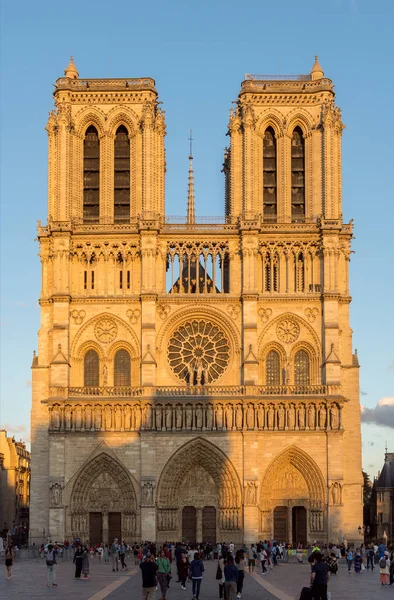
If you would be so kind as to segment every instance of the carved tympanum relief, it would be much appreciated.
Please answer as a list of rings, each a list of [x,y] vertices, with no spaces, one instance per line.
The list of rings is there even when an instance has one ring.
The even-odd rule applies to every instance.
[[[191,385],[200,385],[210,383],[219,378],[227,368],[230,357],[230,348],[224,332],[216,325],[204,319],[196,319],[183,323],[173,334],[168,345],[168,356],[170,367],[178,378],[185,381]]]

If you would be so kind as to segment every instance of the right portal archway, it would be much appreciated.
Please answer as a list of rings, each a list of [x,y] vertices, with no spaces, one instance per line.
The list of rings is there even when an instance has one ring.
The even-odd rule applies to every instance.
[[[273,460],[267,469],[261,485],[260,504],[261,521],[260,526],[260,535],[262,539],[274,539],[304,544],[313,539],[324,539],[326,523],[325,514],[326,502],[325,485],[321,470],[311,456],[296,446],[290,446]]]

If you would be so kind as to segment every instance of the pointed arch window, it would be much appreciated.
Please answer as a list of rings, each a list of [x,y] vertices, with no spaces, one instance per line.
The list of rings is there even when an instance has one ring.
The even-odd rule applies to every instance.
[[[272,349],[268,354],[266,358],[266,385],[271,386],[280,385],[280,360],[278,352]]]
[[[276,140],[274,131],[272,127],[268,127],[265,132],[263,142],[263,209],[264,221],[276,221],[277,217],[277,159]]]
[[[94,126],[89,126],[85,133],[84,146],[83,177],[83,221],[89,223],[99,223],[99,207],[100,185],[100,143],[98,133]]]
[[[294,385],[309,385],[310,381],[310,362],[308,353],[304,350],[300,350],[295,354],[294,365]]]
[[[128,131],[125,126],[121,125],[117,130],[114,143],[114,222],[121,223],[130,221],[130,143]]]
[[[116,387],[131,386],[131,362],[129,353],[126,350],[122,349],[116,352],[114,362],[114,386]]]
[[[291,143],[291,176],[292,196],[291,200],[292,210],[292,222],[304,222],[305,218],[305,143],[302,131],[300,127],[296,127],[293,132]]]
[[[84,387],[95,387],[99,386],[99,358],[98,354],[95,350],[91,349],[85,354],[84,361]]]

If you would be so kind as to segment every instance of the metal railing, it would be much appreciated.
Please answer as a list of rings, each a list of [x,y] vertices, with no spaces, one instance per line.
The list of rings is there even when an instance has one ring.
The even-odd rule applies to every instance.
[[[310,74],[288,75],[282,75],[260,74],[252,74],[246,73],[244,78],[245,80],[260,81],[271,81],[269,80],[276,81],[311,81],[312,79]]]

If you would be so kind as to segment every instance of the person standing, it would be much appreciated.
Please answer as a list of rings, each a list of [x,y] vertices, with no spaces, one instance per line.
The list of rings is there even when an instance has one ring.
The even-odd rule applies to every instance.
[[[81,546],[79,545],[78,545],[75,551],[74,555],[73,562],[75,565],[75,578],[80,579],[82,570],[83,557],[84,553]]]
[[[189,562],[185,554],[183,554],[182,553],[180,562],[178,566],[178,571],[179,579],[181,583],[181,588],[186,591],[186,581],[188,576],[190,563]]]
[[[380,577],[380,583],[385,586],[389,585],[390,563],[388,552],[389,551],[385,551],[383,556],[381,557],[379,561]]]
[[[361,572],[362,562],[362,556],[359,550],[357,550],[354,557],[354,569],[356,573],[360,573]]]
[[[192,600],[198,600],[199,598],[200,591],[203,575],[204,570],[204,565],[202,561],[199,556],[199,552],[195,552],[194,557],[190,564],[190,574],[192,581],[192,592],[193,596]]]
[[[118,571],[119,559],[119,549],[118,538],[115,538],[112,544],[111,549],[112,563],[112,567],[113,573],[115,570]]]
[[[224,579],[225,577],[224,588],[225,596],[226,600],[235,600],[236,596],[237,588],[237,584],[239,573],[237,568],[234,563],[234,559],[231,553],[227,553],[226,564],[224,567]],[[240,595],[236,597],[240,598]]]
[[[126,570],[127,569],[127,565],[125,562],[126,549],[126,545],[124,541],[122,541],[119,547],[119,555],[121,563],[122,570]]]
[[[346,559],[348,567],[348,573],[351,573],[351,568],[353,560],[353,553],[350,549],[347,551],[346,558]]]
[[[240,599],[242,594],[243,589],[244,577],[244,554],[242,549],[236,552],[235,561],[235,565],[238,571],[237,582],[237,598]]]
[[[104,562],[107,563],[109,562],[109,548],[108,544],[105,544],[104,551],[103,549]]]
[[[47,573],[47,586],[49,587],[54,586],[52,587],[57,587],[56,578],[56,552],[53,545],[49,544],[46,557]]]
[[[89,573],[90,572],[89,565],[89,549],[87,546],[83,546],[82,551],[83,549],[82,569],[83,578],[84,580],[88,579]]]
[[[253,543],[249,549],[248,556],[248,563],[249,573],[251,573],[254,571],[255,565],[255,548]]]
[[[140,567],[142,574],[142,600],[154,600],[155,596],[156,587],[158,582],[157,572],[158,566],[154,560],[150,552],[148,552],[145,559],[140,563]]]
[[[369,570],[370,566],[372,571],[374,570],[374,557],[375,553],[374,550],[373,545],[369,545],[371,546],[367,549],[366,555],[367,559],[367,570]]]
[[[313,600],[327,600],[327,586],[329,578],[329,569],[320,552],[316,552],[312,554],[313,558],[312,567],[311,580],[311,584],[312,596]]]
[[[157,559],[158,572],[157,574],[161,592],[161,596],[160,600],[165,600],[166,596],[169,579],[171,572],[171,567],[170,562],[168,558],[164,549],[162,549],[158,558]]]
[[[221,599],[225,597],[224,594],[224,567],[226,563],[224,557],[220,554],[219,553],[218,558],[216,577],[217,582],[218,580],[219,588],[219,598]]]
[[[13,563],[14,558],[14,554],[12,548],[12,546],[8,544],[5,551],[5,564],[7,572],[7,580],[10,580],[12,576],[11,575],[11,571]]]

